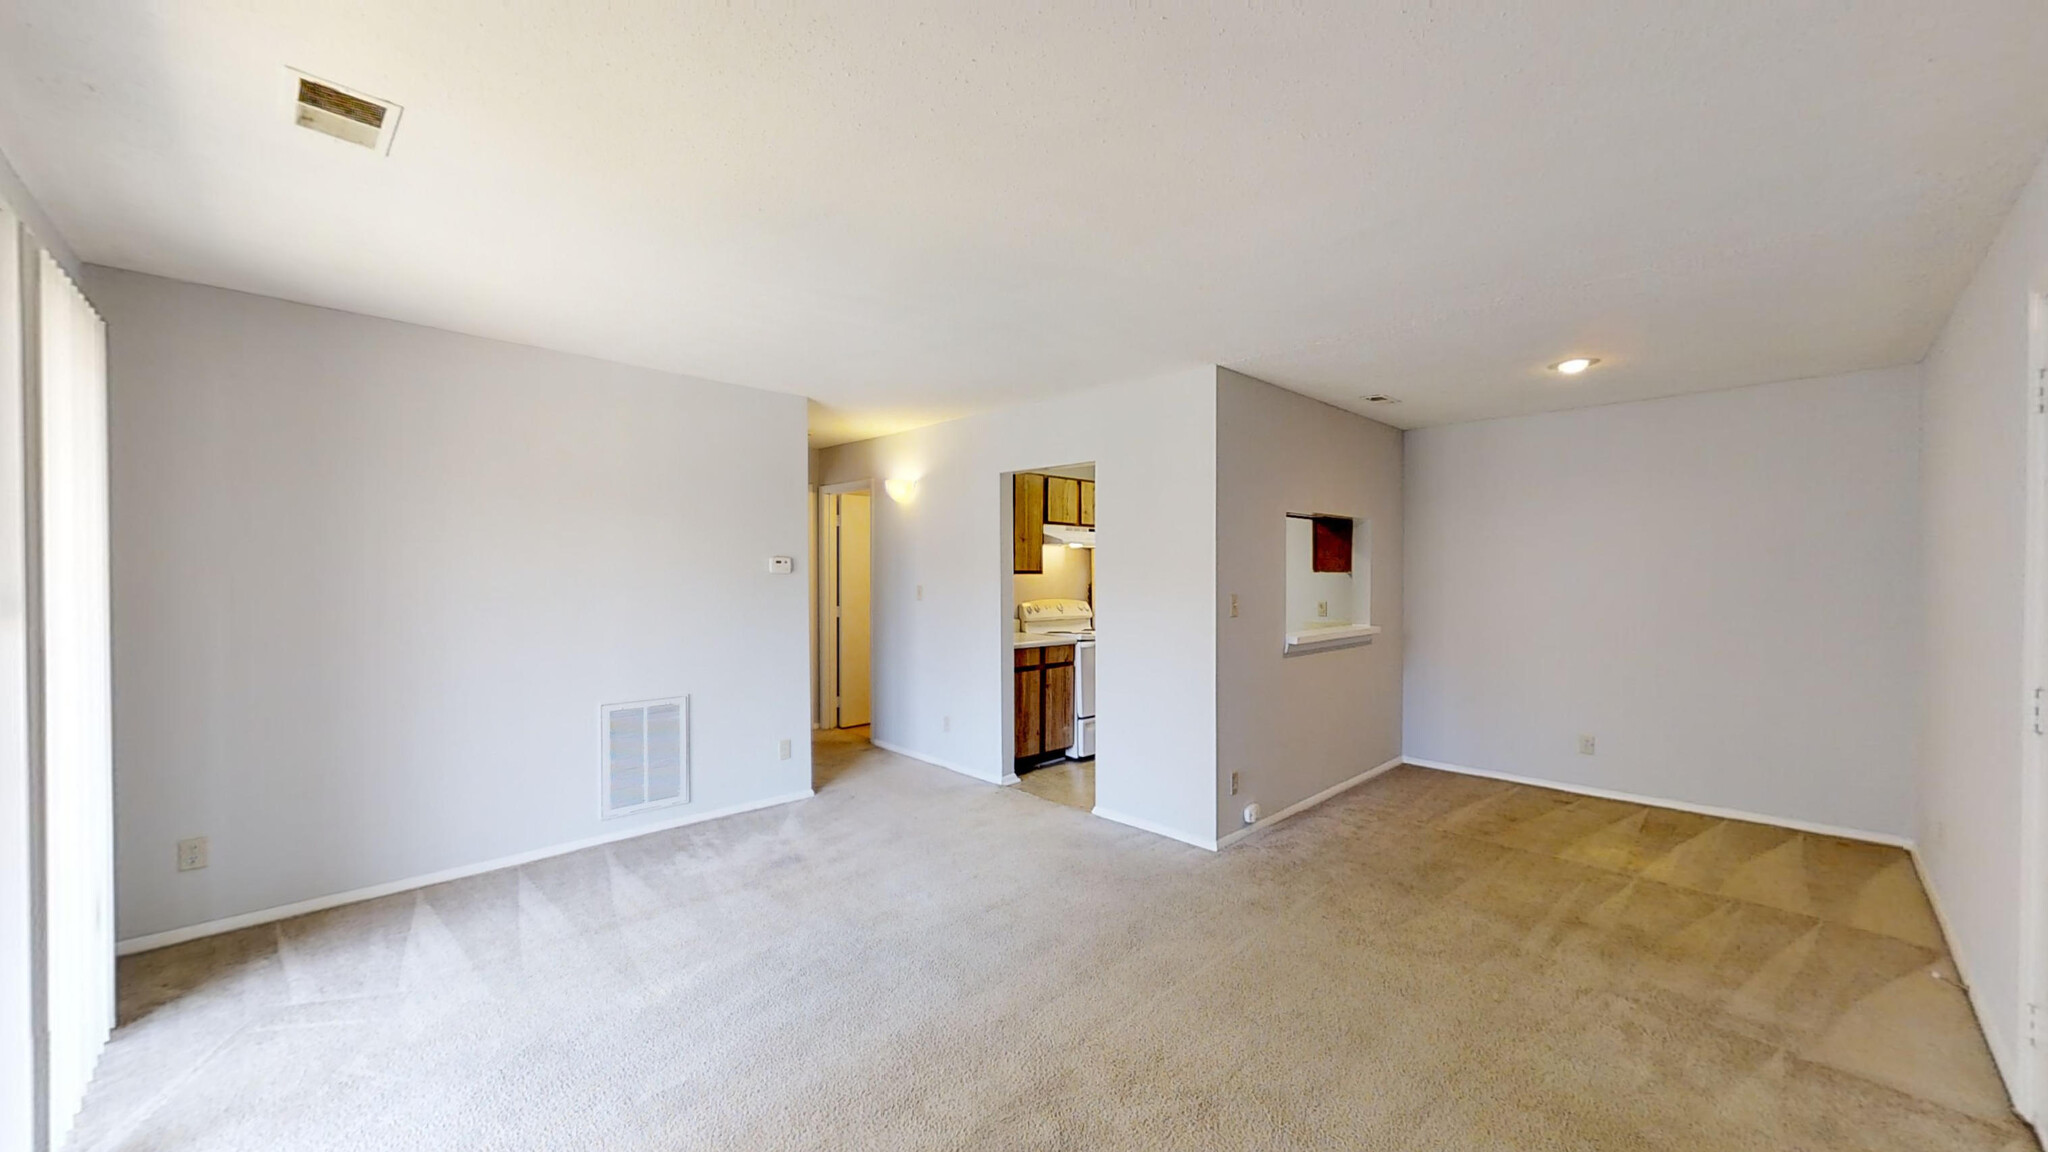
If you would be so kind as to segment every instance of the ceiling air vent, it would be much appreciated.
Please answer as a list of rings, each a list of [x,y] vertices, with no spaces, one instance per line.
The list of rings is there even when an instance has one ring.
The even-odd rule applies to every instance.
[[[1371,394],[1361,398],[1367,405],[1384,406],[1400,404],[1399,398],[1384,394]]]
[[[287,69],[291,85],[291,109],[296,125],[384,154],[388,153],[402,108],[389,102]]]
[[[645,809],[689,802],[689,719],[688,696],[665,699],[602,706],[601,713],[602,743],[602,815],[607,818]]]

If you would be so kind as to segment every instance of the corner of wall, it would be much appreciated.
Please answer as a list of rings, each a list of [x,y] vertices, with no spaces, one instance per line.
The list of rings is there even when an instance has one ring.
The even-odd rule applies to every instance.
[[[7,156],[0,152],[0,201],[13,209],[27,228],[75,282],[84,284],[84,265],[37,198],[32,194]]]

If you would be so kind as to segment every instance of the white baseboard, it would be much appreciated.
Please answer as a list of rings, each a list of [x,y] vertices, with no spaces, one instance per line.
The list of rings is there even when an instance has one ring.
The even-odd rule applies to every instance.
[[[1948,954],[1963,984],[1963,991],[1983,1031],[1983,1022],[1991,1018],[1977,992],[1977,984],[1973,974],[1977,969],[1969,962],[1959,946],[1960,939],[1953,929],[1945,912],[1937,888],[1917,846],[1912,844],[1909,849],[1914,866],[1945,941]],[[2010,1067],[1995,1045],[1986,1044],[2007,1090],[2009,1099],[2021,1113],[2032,1103],[2026,1100],[2021,1069],[2025,1062],[2023,1058],[2014,1062],[2022,1067]],[[2014,1036],[2014,1044],[2024,1043],[2023,1037]]]
[[[1007,783],[1000,779],[993,779],[982,773],[968,768],[901,745],[874,737],[872,731],[868,741],[875,746],[899,755],[944,768],[983,782],[994,783]]]
[[[1398,756],[1263,818],[1255,824],[1237,830],[1221,837],[1216,844],[1219,849],[1230,846],[1259,831],[1268,828],[1384,773],[1404,763],[1404,759]]]
[[[1092,814],[1103,819],[1184,843],[1208,851],[1216,851],[1219,846],[1213,837],[1203,838],[1145,819],[1117,812],[1097,805],[1092,810]]]
[[[1913,848],[1912,838],[1772,815],[1649,796],[1414,757],[1410,756],[1403,761],[1412,765],[1601,798],[1689,812],[1714,817],[1782,827],[1816,834],[1875,843],[1907,849]]]
[[[529,863],[590,848],[809,798],[816,794],[810,788],[805,790],[709,811],[687,813],[655,824],[638,826],[588,838],[436,872],[282,905],[117,941],[116,955],[129,955],[179,943]]]

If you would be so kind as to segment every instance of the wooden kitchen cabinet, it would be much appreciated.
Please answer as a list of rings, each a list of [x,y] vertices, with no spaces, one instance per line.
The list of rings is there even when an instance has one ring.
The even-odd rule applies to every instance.
[[[1015,759],[1020,763],[1063,753],[1075,740],[1075,649],[1073,644],[1014,649],[1014,689]]]
[[[1042,679],[1042,713],[1043,751],[1062,752],[1074,744],[1075,728],[1075,670],[1070,649],[1068,663],[1045,666]]]
[[[1086,527],[1094,527],[1096,522],[1095,509],[1095,482],[1090,480],[1079,481],[1080,488],[1079,493],[1080,525]]]
[[[1053,476],[1046,478],[1045,523],[1078,527],[1082,524],[1081,489],[1082,481],[1076,478]]]
[[[1033,473],[1017,473],[1014,477],[1013,503],[1014,541],[1013,572],[1024,574],[1043,573],[1043,534],[1046,517],[1046,476]]]
[[[1036,757],[1044,751],[1042,702],[1043,670],[1034,659],[1028,667],[1024,660],[1026,651],[1036,656],[1037,650],[1018,650],[1019,664],[1015,671],[1015,759],[1022,760]]]
[[[1330,516],[1312,516],[1312,571],[1316,573],[1348,573],[1352,571],[1353,557],[1353,521],[1349,518]]]

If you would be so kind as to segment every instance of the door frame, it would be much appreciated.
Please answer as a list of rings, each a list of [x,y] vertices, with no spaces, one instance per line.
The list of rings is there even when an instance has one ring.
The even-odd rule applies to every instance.
[[[2023,709],[2021,930],[2020,1015],[2016,1030],[2018,1057],[2014,1089],[2016,1109],[2038,1128],[2048,1122],[2048,1019],[2048,295],[2033,292],[2028,299],[2028,377],[2025,390],[2027,459],[2026,464],[2023,635],[2025,676]]]
[[[820,486],[817,493],[817,514],[814,526],[817,535],[815,597],[816,613],[814,622],[817,636],[815,675],[817,687],[816,722],[821,729],[838,729],[838,674],[839,654],[837,620],[838,594],[837,497],[849,493],[864,493],[870,501],[870,582],[872,603],[872,566],[876,485],[871,479]],[[870,712],[872,718],[874,682],[871,659],[870,678]]]

